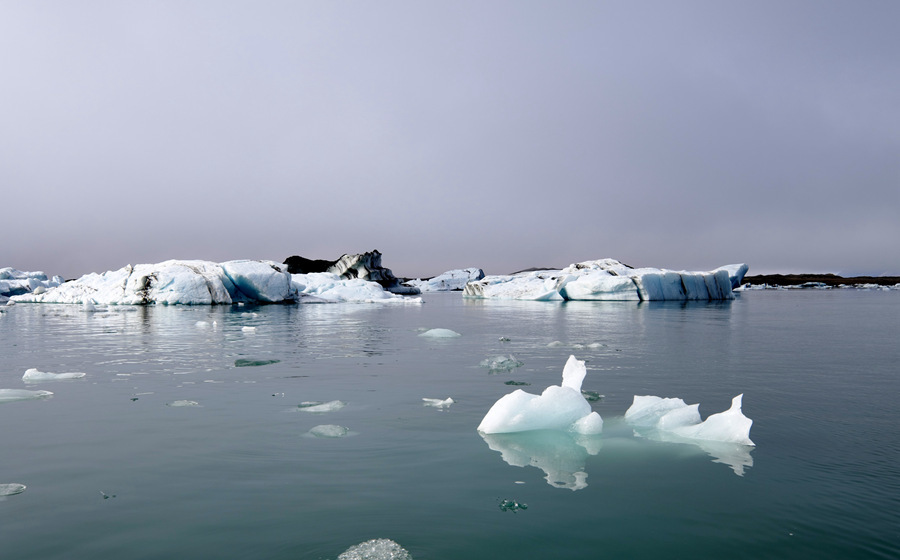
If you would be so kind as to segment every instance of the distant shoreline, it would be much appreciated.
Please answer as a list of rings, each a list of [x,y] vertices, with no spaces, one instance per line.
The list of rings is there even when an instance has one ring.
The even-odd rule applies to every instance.
[[[832,274],[769,274],[748,276],[743,277],[743,284],[779,286],[797,286],[808,283],[820,283],[831,287],[870,284],[885,286],[892,286],[900,284],[900,276],[869,276],[843,277]]]

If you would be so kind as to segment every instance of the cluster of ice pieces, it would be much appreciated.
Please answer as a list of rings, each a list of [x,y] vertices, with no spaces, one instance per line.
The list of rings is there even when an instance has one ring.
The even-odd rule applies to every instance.
[[[709,272],[674,271],[654,268],[633,268],[613,259],[602,259],[572,264],[560,270],[545,270],[498,276],[487,276],[480,280],[466,283],[463,296],[477,298],[562,301],[571,300],[627,301],[692,300],[722,300],[734,298],[732,290],[740,285],[748,269],[747,265],[739,264],[724,266]]]
[[[338,556],[338,560],[412,560],[412,557],[407,550],[394,541],[387,539],[373,539],[351,547]]]
[[[510,433],[537,430],[564,430],[580,434],[592,435],[601,433],[603,424],[601,417],[596,412],[592,412],[590,403],[581,395],[581,386],[586,373],[585,361],[577,360],[573,354],[568,360],[563,371],[561,385],[553,385],[546,388],[541,395],[534,395],[519,389],[502,397],[492,406],[479,425],[477,430],[484,434]]]
[[[334,273],[290,274],[284,265],[272,261],[254,260],[238,260],[221,263],[197,260],[171,260],[155,264],[128,265],[116,271],[108,271],[102,274],[92,273],[70,282],[62,283],[54,281],[56,285],[11,296],[12,301],[21,302],[83,304],[88,311],[96,304],[105,305],[184,304],[189,305],[227,304],[246,302],[277,303],[389,302],[422,303],[420,298],[407,298],[387,292],[380,284],[360,279],[344,279]]]
[[[42,293],[47,290],[60,285],[66,280],[59,276],[48,277],[45,273],[39,271],[31,272],[23,271],[9,267],[0,268],[0,301],[3,301],[12,296],[33,293]]]
[[[585,362],[571,355],[564,368],[561,385],[550,385],[538,396],[519,389],[500,398],[485,415],[477,429],[482,434],[512,433],[539,430],[562,430],[584,435],[600,434],[604,422],[597,413],[591,411],[591,405],[582,393],[581,388],[586,372]],[[741,412],[742,394],[733,398],[730,410],[709,416],[705,421],[700,421],[699,404],[687,405],[682,399],[653,396],[634,396],[633,405],[625,412],[625,420],[635,426],[653,428],[688,439],[731,443],[753,446],[748,434],[753,422]]]
[[[470,268],[450,270],[432,278],[424,279],[415,279],[404,282],[405,284],[416,288],[421,292],[454,291],[462,291],[468,282],[480,280],[485,277],[484,271],[480,268],[470,267]]]

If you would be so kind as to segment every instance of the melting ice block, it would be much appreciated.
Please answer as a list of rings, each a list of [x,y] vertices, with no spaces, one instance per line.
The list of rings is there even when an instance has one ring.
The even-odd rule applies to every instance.
[[[418,335],[422,337],[433,338],[453,338],[461,336],[460,334],[452,330],[444,328],[433,328]]]
[[[596,412],[592,412],[590,404],[581,393],[581,386],[586,373],[585,361],[577,360],[573,354],[568,360],[563,371],[561,385],[548,386],[541,395],[533,395],[520,389],[506,395],[497,401],[487,413],[478,427],[478,431],[484,434],[509,433],[536,430],[565,430],[588,435],[601,433],[602,429],[602,419]]]
[[[732,443],[751,446],[755,445],[748,436],[753,421],[742,414],[741,408],[743,394],[733,398],[731,407],[726,411],[711,415],[704,421],[700,422],[699,404],[687,405],[680,399],[651,396],[635,396],[632,405],[625,414],[625,420],[636,426],[651,427],[663,432],[668,432],[687,439]]]
[[[24,400],[41,399],[50,397],[54,394],[49,391],[40,390],[36,391],[20,389],[0,389],[0,403]]]

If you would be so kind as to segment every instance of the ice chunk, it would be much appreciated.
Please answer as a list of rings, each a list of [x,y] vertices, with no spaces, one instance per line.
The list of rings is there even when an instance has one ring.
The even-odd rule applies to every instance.
[[[339,400],[334,400],[328,402],[308,401],[302,402],[298,407],[298,409],[304,412],[317,413],[338,411],[347,404]]]
[[[0,497],[15,495],[24,492],[27,486],[17,483],[5,483],[0,485]]]
[[[28,400],[48,398],[54,394],[50,391],[38,390],[10,389],[0,389],[0,403],[24,400]]]
[[[403,548],[397,543],[388,539],[373,539],[351,547],[338,556],[338,560],[412,560],[412,556]]]
[[[519,432],[535,430],[567,430],[575,432],[585,428],[591,434],[597,433],[599,415],[596,419],[584,419],[592,413],[590,404],[582,395],[580,390],[586,371],[584,363],[571,355],[564,368],[562,384],[547,387],[541,395],[533,395],[520,389],[506,395],[497,401],[487,413],[477,428],[479,432],[486,434]]]
[[[257,329],[255,326],[243,326],[241,330],[245,333],[255,333]]]
[[[197,401],[189,400],[177,400],[166,404],[167,406],[174,407],[198,407],[201,405]]]
[[[82,372],[70,372],[57,374],[46,372],[42,372],[34,368],[26,370],[23,376],[23,381],[28,382],[50,381],[55,380],[73,379],[85,377],[86,374]]]
[[[266,360],[257,360],[241,359],[237,359],[234,363],[235,367],[254,367],[268,365],[278,363],[281,361],[276,359]]]
[[[359,278],[342,278],[339,274],[328,272],[292,274],[292,284],[298,294],[307,299],[302,301],[329,303],[349,302],[360,303],[403,303],[422,304],[422,298],[399,295],[389,292],[379,283]]]
[[[428,406],[438,408],[448,408],[455,401],[451,398],[444,399],[426,398],[421,398],[424,402],[424,406]]]
[[[749,439],[749,432],[753,421],[742,414],[741,408],[743,394],[733,398],[731,407],[727,411],[711,415],[704,421],[700,422],[699,405],[686,405],[682,399],[651,396],[635,396],[632,405],[625,414],[625,420],[636,426],[650,427],[688,439],[732,443],[751,446],[756,445]]]
[[[524,365],[524,362],[518,360],[512,355],[505,356],[503,355],[493,357],[483,360],[480,364],[481,367],[489,369],[492,373],[499,372],[508,372]]]
[[[422,337],[435,338],[452,338],[461,336],[460,334],[452,330],[443,328],[435,328],[424,332],[418,335]]]
[[[348,435],[349,429],[343,426],[337,425],[332,425],[318,425],[309,430],[308,434],[314,437],[321,438],[339,438]]]

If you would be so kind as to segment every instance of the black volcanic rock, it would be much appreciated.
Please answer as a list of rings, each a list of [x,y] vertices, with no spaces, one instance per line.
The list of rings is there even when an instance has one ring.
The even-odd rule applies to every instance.
[[[300,256],[290,256],[282,263],[288,266],[288,272],[291,274],[299,274],[318,273],[325,272],[337,262],[319,259],[314,260],[305,258]]]

